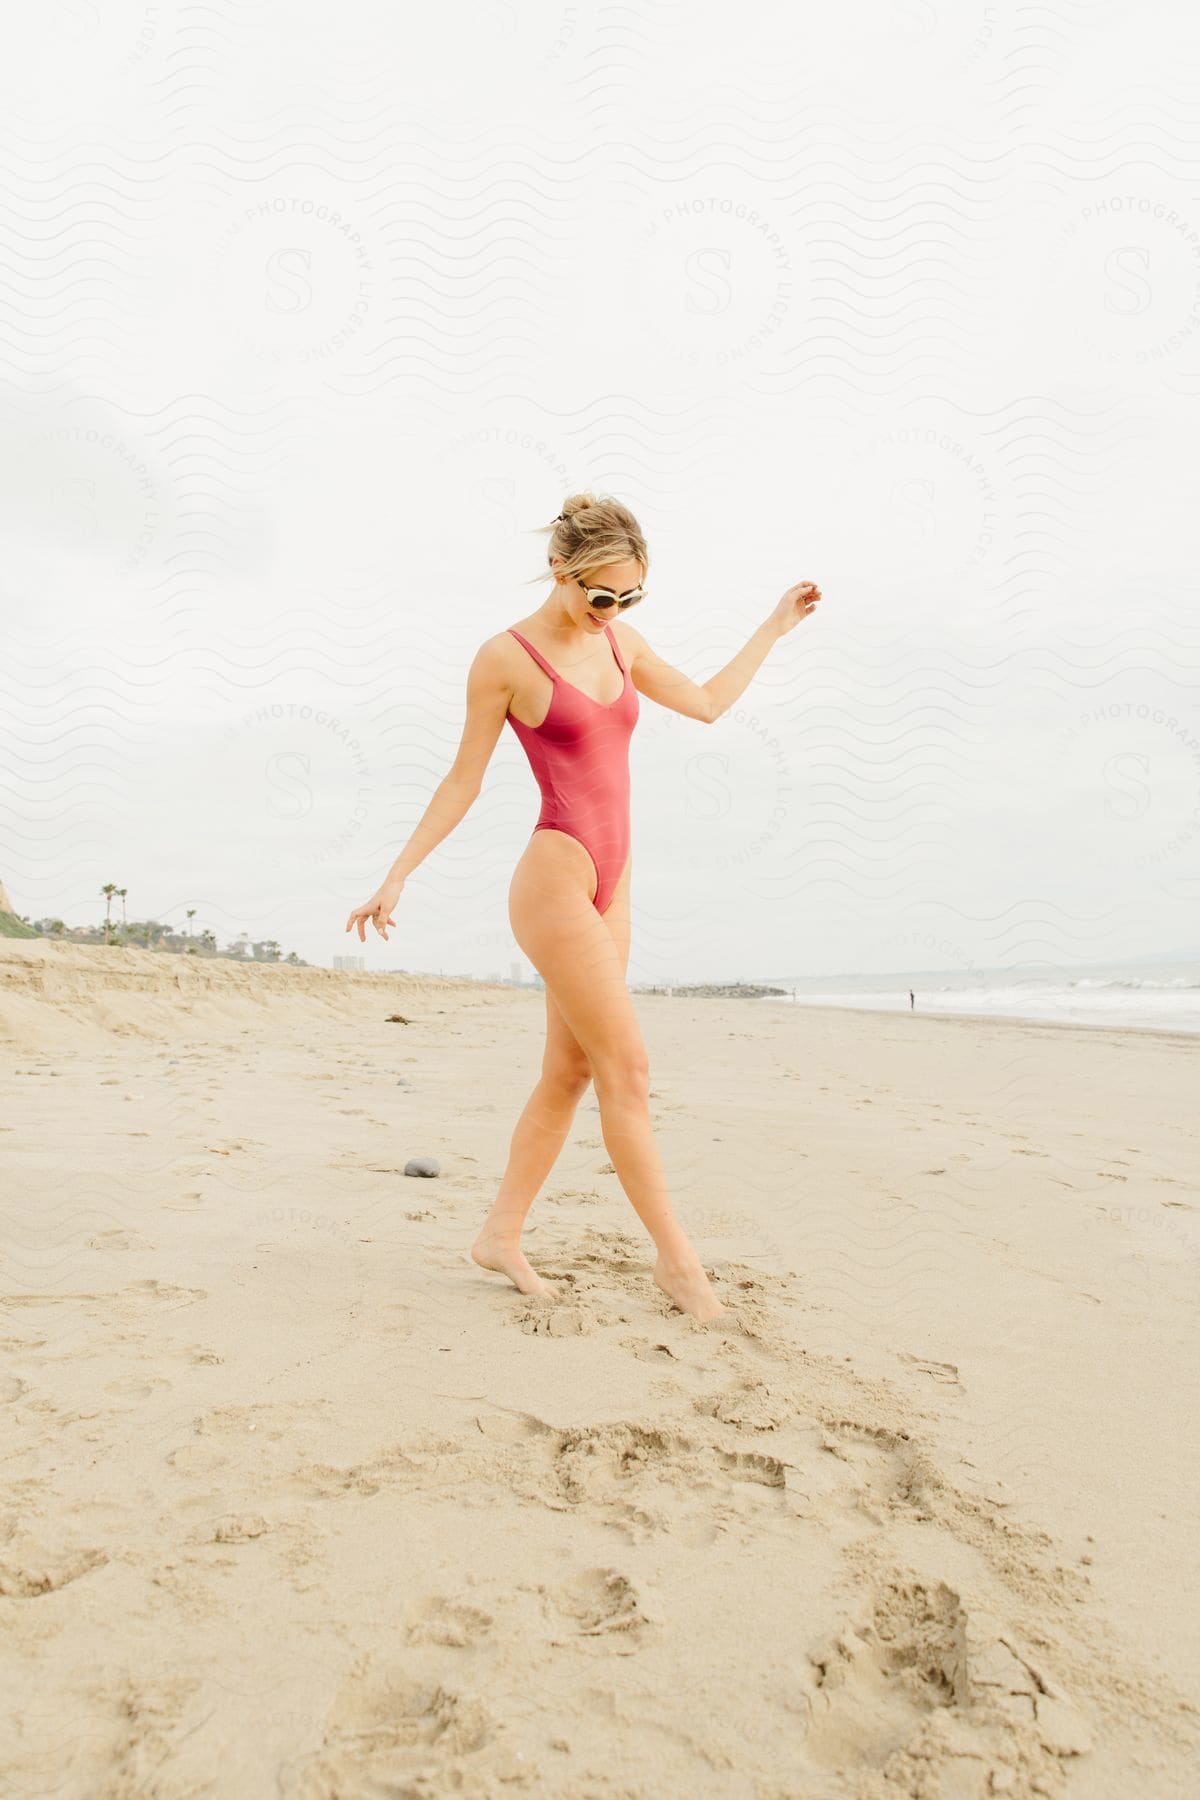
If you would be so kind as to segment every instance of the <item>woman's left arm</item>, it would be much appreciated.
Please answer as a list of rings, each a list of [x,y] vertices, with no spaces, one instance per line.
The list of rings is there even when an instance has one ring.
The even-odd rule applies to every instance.
[[[636,689],[669,710],[712,724],[740,697],[767,656],[774,643],[814,610],[821,598],[820,588],[807,581],[795,584],[784,593],[770,617],[753,634],[732,660],[708,681],[700,685],[657,655],[639,632],[626,621],[620,621],[623,637],[631,642],[625,657]]]

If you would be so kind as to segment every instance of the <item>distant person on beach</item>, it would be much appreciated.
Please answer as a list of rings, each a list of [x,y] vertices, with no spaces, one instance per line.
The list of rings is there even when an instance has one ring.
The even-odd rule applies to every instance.
[[[915,1010],[915,995],[913,991],[909,989],[910,1007],[910,1011]]]
[[[455,760],[378,892],[347,921],[363,942],[368,918],[384,939],[405,880],[462,819],[476,798],[506,718],[524,748],[542,793],[541,813],[513,874],[508,905],[514,939],[545,981],[546,1037],[541,1076],[515,1127],[503,1180],[470,1254],[480,1266],[506,1274],[522,1293],[553,1293],[528,1263],[518,1244],[526,1215],[564,1145],[583,1092],[594,1081],[605,1143],[621,1185],[658,1249],[652,1279],[682,1311],[702,1321],[724,1314],[700,1260],[673,1211],[649,1116],[649,1061],[626,979],[630,942],[630,821],[628,747],[643,696],[690,719],[713,724],[737,702],[776,642],[812,612],[821,598],[818,586],[805,580],[790,586],[729,664],[700,685],[658,656],[626,616],[644,597],[649,557],[641,528],[630,510],[614,498],[573,494],[547,529],[550,591],[536,611],[482,643],[468,671],[465,726]]]

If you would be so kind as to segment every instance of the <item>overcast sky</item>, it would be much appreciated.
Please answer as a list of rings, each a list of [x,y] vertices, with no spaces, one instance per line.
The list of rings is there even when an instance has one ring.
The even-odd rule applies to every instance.
[[[127,887],[129,915],[272,939],[317,964],[352,950],[343,921],[379,884],[454,755],[474,649],[544,599],[542,526],[581,487],[620,497],[642,520],[653,562],[636,624],[662,656],[701,681],[728,661],[794,580],[818,580],[823,606],[777,646],[739,704],[710,728],[643,702],[632,748],[635,981],[1102,960],[1193,943],[1200,886],[1196,441],[1200,383],[1200,150],[1193,124],[1198,25],[1162,0],[1122,19],[1109,9],[860,4],[844,24],[816,4],[673,8],[283,3],[212,10],[62,2],[10,20],[4,71],[3,506],[0,873],[19,912],[81,923],[103,917],[102,882]],[[366,966],[509,973],[508,879],[537,816],[538,794],[516,736],[506,726],[473,812],[408,882],[389,944],[368,936]]]

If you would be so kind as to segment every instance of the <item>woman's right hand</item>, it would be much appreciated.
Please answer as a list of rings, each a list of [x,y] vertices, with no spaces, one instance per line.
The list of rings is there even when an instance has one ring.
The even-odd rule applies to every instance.
[[[403,880],[385,882],[365,905],[352,911],[346,925],[348,933],[357,926],[360,942],[365,943],[365,926],[368,919],[373,922],[379,935],[386,941],[387,937],[387,927],[396,924],[390,915],[405,885]]]

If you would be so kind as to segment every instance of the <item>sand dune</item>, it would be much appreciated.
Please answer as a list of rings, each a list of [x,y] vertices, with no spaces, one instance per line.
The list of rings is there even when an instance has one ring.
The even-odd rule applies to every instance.
[[[525,1246],[558,1298],[529,1301],[467,1259],[540,1057],[543,1001],[533,992],[5,940],[0,946],[2,1220],[0,1603],[5,1670],[0,1793],[74,1800],[235,1796],[745,1795],[757,1800],[984,1800],[985,1796],[1190,1797],[1197,1767],[1196,1439],[1188,1401],[1196,1359],[1194,1047],[1170,1035],[790,1009],[742,1001],[641,997],[657,1128],[678,1205],[731,1312],[706,1328],[675,1312],[649,1280],[650,1245],[611,1173],[592,1094],[532,1216]],[[417,1153],[441,1160],[437,1180],[403,1177]]]

